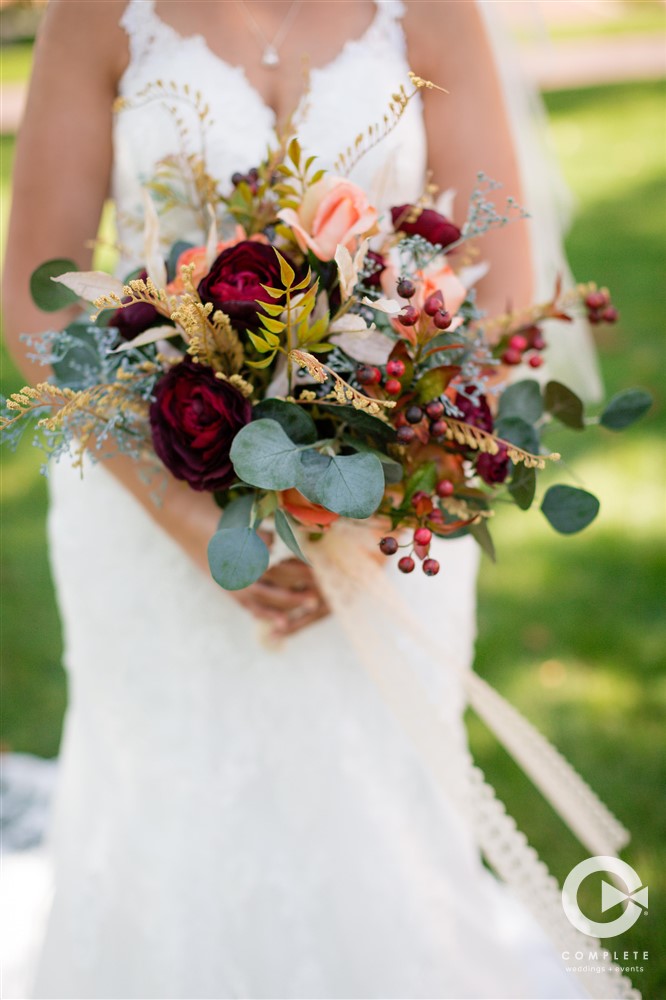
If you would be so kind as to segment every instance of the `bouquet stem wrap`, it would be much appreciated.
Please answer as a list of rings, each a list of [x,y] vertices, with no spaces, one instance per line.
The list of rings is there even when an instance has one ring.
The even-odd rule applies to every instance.
[[[417,655],[427,654],[442,670],[455,670],[468,702],[591,854],[614,855],[627,843],[630,835],[556,749],[494,689],[474,673],[460,666],[448,653],[445,637],[438,641],[435,628],[424,629],[394,585],[393,577],[367,544],[367,526],[363,532],[352,522],[339,522],[321,539],[306,546],[306,553],[315,570],[322,591],[359,660],[444,796],[456,803],[470,823],[482,852],[495,871],[514,891],[562,951],[600,950],[599,942],[576,931],[564,915],[558,884],[517,826],[443,716],[424,683],[394,640],[395,632],[407,633]],[[639,995],[617,967],[606,965],[607,972],[593,971],[578,974],[592,997],[635,997]]]

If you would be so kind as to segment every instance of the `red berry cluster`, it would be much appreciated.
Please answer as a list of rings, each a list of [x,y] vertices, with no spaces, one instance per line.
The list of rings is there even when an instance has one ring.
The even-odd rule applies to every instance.
[[[398,396],[402,390],[402,386],[399,380],[405,373],[406,368],[404,362],[397,360],[392,360],[387,363],[386,368],[386,379],[384,380],[381,370],[375,366],[365,365],[360,366],[356,372],[356,377],[359,384],[366,386],[380,385],[384,381],[383,388],[388,395]]]
[[[259,173],[256,168],[252,168],[245,174],[239,172],[235,172],[230,179],[234,187],[238,187],[242,183],[246,183],[250,188],[252,194],[257,194],[259,183]]]
[[[382,538],[379,544],[380,551],[387,556],[392,556],[401,548],[410,548],[410,553],[399,558],[398,565],[399,570],[406,574],[412,573],[416,565],[415,557],[421,560],[423,573],[427,576],[436,576],[440,569],[439,561],[430,557],[429,552],[434,532],[424,522],[428,522],[435,526],[444,522],[444,516],[441,510],[434,506],[432,497],[424,491],[418,491],[411,497],[411,503],[421,523],[415,530],[411,541],[400,547],[396,538],[390,535]],[[435,491],[438,497],[445,498],[452,496],[455,491],[455,485],[449,480],[442,480],[437,483]]]
[[[511,366],[518,365],[526,361],[533,368],[538,368],[544,363],[541,353],[547,345],[540,328],[535,325],[530,325],[511,335],[501,356],[503,364]]]
[[[443,297],[439,290],[427,297],[423,305],[423,313],[430,318],[436,329],[441,331],[449,328],[452,322],[452,318],[449,312],[445,309]],[[421,318],[421,312],[408,302],[397,317],[398,321],[404,326],[409,327],[415,326]],[[400,297],[409,300],[416,294],[416,284],[408,278],[401,278],[397,285],[397,292]]]
[[[618,318],[618,311],[612,304],[610,295],[607,289],[600,289],[588,293],[585,298],[584,303],[587,310],[587,317],[589,322],[596,325],[603,322],[611,324],[616,322]]]

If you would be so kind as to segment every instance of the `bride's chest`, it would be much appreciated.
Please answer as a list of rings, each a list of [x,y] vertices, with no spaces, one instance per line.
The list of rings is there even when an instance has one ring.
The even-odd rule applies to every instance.
[[[135,214],[141,203],[141,186],[154,178],[159,164],[170,156],[204,154],[208,171],[225,191],[234,172],[244,172],[264,159],[268,147],[276,143],[277,116],[242,68],[220,57],[201,34],[184,37],[155,15],[152,4],[130,2],[123,21],[130,37],[131,60],[118,89],[128,105],[115,116],[113,192],[121,214]],[[364,33],[347,42],[331,61],[311,71],[308,90],[295,112],[294,123],[303,147],[328,167],[371,126],[383,122],[391,97],[402,85],[409,89],[409,68],[402,29],[393,0],[386,0]],[[367,189],[380,206],[416,198],[422,193],[426,164],[426,141],[420,100],[415,98],[395,128],[361,160],[351,178]]]

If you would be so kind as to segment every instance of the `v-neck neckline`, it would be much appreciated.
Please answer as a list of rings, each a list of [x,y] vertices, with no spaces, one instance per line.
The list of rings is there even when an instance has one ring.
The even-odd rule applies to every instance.
[[[271,126],[274,132],[279,123],[277,110],[265,100],[262,93],[249,77],[244,65],[232,63],[217,53],[210,45],[203,33],[184,34],[168,22],[156,11],[155,0],[142,0],[150,5],[150,15],[154,23],[160,30],[168,33],[182,44],[198,44],[219,66],[237,74],[242,80],[247,89],[271,118]],[[386,0],[374,0],[375,9],[372,19],[363,32],[358,36],[347,39],[336,54],[321,66],[311,67],[310,78],[326,75],[343,59],[350,50],[365,44],[376,29],[382,15]],[[309,91],[304,91],[299,97],[292,114],[297,117],[309,97]],[[130,55],[130,60],[119,81],[119,88],[133,65],[133,59]]]

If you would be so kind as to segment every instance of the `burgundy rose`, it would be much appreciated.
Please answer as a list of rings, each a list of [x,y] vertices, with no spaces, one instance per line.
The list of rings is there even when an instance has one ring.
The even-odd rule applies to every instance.
[[[495,455],[483,453],[478,456],[476,463],[476,470],[478,474],[484,482],[490,485],[504,482],[509,472],[509,460],[505,446],[500,445],[499,450]]]
[[[117,328],[121,337],[128,341],[132,340],[141,333],[154,326],[164,324],[168,322],[153,306],[148,303],[139,302],[119,309],[114,312],[109,323],[110,327]],[[137,277],[145,281],[148,273],[144,270]],[[130,299],[123,299],[124,302]]]
[[[259,325],[257,300],[268,302],[273,300],[261,285],[282,288],[279,262],[274,249],[269,245],[259,242],[245,240],[222,251],[213,263],[209,273],[199,282],[198,291],[202,301],[212,303],[215,309],[220,309],[228,315],[233,325],[239,330],[256,329]]]
[[[229,456],[232,443],[237,432],[252,419],[252,405],[233,385],[217,378],[211,369],[186,359],[170,369],[156,385],[155,396],[150,408],[150,421],[154,448],[157,455],[176,478],[187,481],[193,489],[214,491],[226,488],[233,482],[235,473]]]
[[[444,248],[458,240],[461,235],[460,229],[444,216],[432,209],[423,209],[414,221],[406,221],[419,210],[416,206],[406,204],[391,208],[392,221],[395,229],[407,235],[416,235],[420,236],[432,244],[439,245]]]

